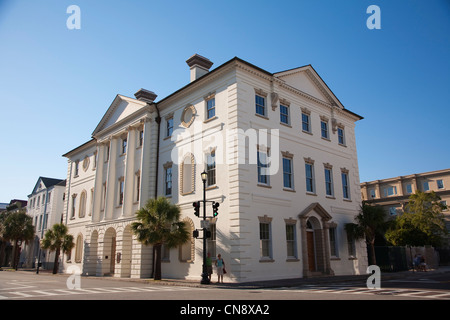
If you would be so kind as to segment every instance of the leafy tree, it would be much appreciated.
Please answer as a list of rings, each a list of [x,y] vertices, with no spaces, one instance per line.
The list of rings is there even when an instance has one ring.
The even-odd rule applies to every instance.
[[[418,190],[417,192],[409,197],[409,203],[406,205],[405,212],[396,218],[394,226],[386,233],[386,239],[394,245],[401,246],[416,246],[431,245],[437,247],[441,245],[443,238],[448,232],[445,226],[444,214],[441,212],[446,209],[445,205],[441,203],[441,199],[434,191],[425,193]]]
[[[70,233],[69,235],[67,226],[62,223],[53,225],[51,229],[47,230],[41,242],[41,247],[44,249],[48,249],[51,251],[56,251],[53,272],[54,275],[58,272],[59,262],[58,264],[60,254],[61,252],[66,253],[70,252],[74,246],[73,237]]]
[[[180,210],[178,206],[171,204],[167,198],[163,197],[155,199],[149,199],[145,206],[136,212],[138,222],[132,223],[131,227],[133,232],[136,236],[138,241],[146,245],[150,244],[154,246],[156,255],[156,259],[154,276],[154,280],[161,280],[161,248],[163,244],[169,248],[175,247],[188,241],[190,237],[186,224],[180,220]]]
[[[28,242],[34,238],[34,228],[32,224],[32,217],[26,214],[25,210],[20,210],[9,213],[4,220],[3,225],[3,229],[2,234],[3,241],[8,241],[15,242],[15,251],[13,265],[17,266],[18,241],[23,241]]]
[[[385,232],[388,227],[389,223],[386,219],[387,219],[387,214],[383,207],[370,205],[364,202],[361,207],[361,211],[355,218],[355,223],[349,223],[345,225],[345,229],[348,235],[356,239],[361,239],[365,238],[366,242],[369,246],[370,250],[370,256],[371,264],[376,265],[375,248],[374,249],[376,237],[381,235]]]

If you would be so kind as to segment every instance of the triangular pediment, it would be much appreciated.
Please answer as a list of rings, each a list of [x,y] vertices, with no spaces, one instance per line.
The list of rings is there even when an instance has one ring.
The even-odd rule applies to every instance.
[[[131,98],[123,96],[118,94],[113,101],[103,117],[92,134],[93,137],[100,132],[125,119],[146,106],[146,102],[141,101]]]
[[[274,76],[282,80],[288,85],[309,95],[328,104],[337,106],[343,109],[344,107],[322,79],[317,73],[311,65],[301,67],[292,69],[281,72],[275,73]]]
[[[38,192],[43,189],[45,189],[53,186],[65,180],[59,179],[50,178],[44,177],[39,177],[31,194],[34,194]]]
[[[332,216],[317,202],[311,204],[302,211],[298,216],[300,218],[307,218],[313,211],[317,213],[324,221],[328,221],[332,219]]]

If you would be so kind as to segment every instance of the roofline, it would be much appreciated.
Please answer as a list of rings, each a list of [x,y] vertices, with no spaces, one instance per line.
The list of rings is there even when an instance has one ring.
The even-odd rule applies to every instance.
[[[94,141],[96,141],[95,137],[94,139],[93,137],[92,139],[73,149],[62,155],[64,157],[69,157],[70,154],[78,150],[79,149],[81,149],[87,146]]]
[[[325,85],[326,87],[343,108],[342,110],[361,120],[365,118],[360,115],[355,113],[345,108],[341,102],[315,69],[311,64],[309,64],[299,67],[293,68],[279,72],[273,73],[270,72],[251,63],[236,56],[229,60],[207,73],[195,80],[189,83],[165,97],[163,99],[152,103],[155,104],[159,104],[167,100],[175,95],[180,92],[200,81],[205,79],[212,74],[224,68],[230,64],[236,61],[247,65],[269,76],[273,77],[277,74],[293,70],[306,67],[311,67]]]

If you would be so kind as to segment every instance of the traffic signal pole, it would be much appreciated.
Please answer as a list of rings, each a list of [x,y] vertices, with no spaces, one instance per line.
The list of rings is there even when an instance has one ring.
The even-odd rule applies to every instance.
[[[210,284],[210,281],[207,273],[206,258],[206,230],[207,232],[205,220],[206,220],[206,179],[202,179],[203,181],[203,256],[202,277],[201,284]]]

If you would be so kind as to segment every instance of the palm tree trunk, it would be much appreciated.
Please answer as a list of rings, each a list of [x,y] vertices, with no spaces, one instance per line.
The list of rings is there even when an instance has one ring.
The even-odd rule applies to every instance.
[[[156,256],[155,269],[154,276],[154,280],[161,280],[161,250],[162,245],[160,244],[156,244],[155,247]]]
[[[376,240],[372,239],[374,240],[370,241],[371,253],[371,259],[372,265],[376,265],[376,259],[375,250],[374,241]]]
[[[53,270],[53,274],[57,274],[58,270],[58,264],[60,252],[60,248],[57,248],[56,250],[54,264]]]

